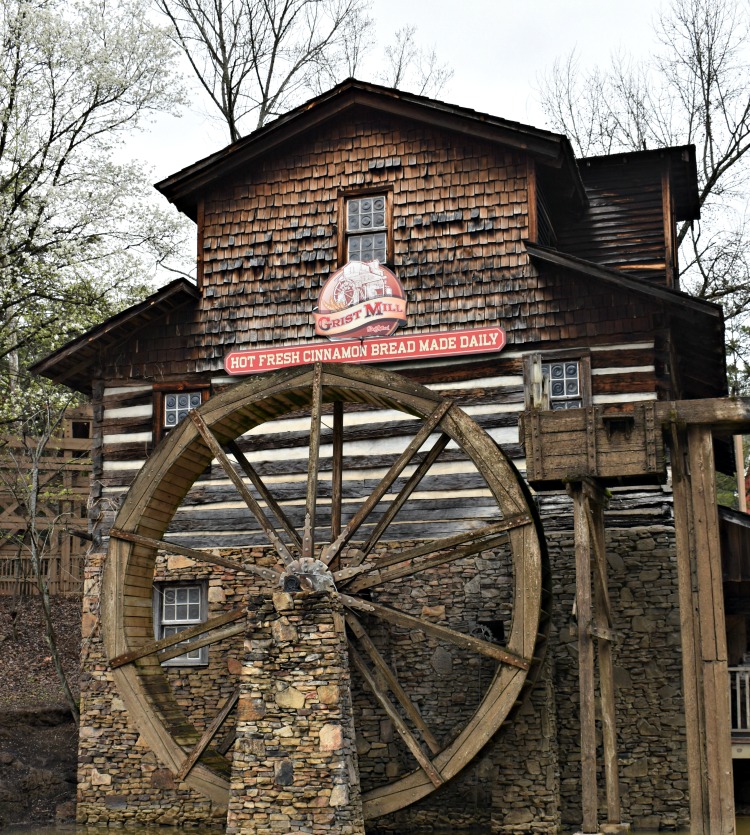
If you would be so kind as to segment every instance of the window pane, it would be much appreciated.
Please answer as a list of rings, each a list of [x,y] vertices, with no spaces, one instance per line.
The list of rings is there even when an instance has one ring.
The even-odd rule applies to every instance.
[[[165,394],[163,399],[164,415],[164,426],[170,428],[175,426],[187,416],[189,410],[196,408],[201,405],[202,399],[200,392],[183,392],[176,394]]]
[[[565,361],[561,362],[542,363],[542,370],[543,376],[547,380],[550,400],[550,408],[554,410],[573,408],[580,408],[584,405],[581,398],[580,375],[580,370],[578,361]]]

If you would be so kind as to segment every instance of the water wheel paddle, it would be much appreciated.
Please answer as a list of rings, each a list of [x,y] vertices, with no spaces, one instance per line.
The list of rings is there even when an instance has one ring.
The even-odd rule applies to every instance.
[[[234,695],[201,733],[175,698],[162,662],[195,648],[243,634],[247,627],[243,609],[225,611],[175,636],[154,641],[152,594],[157,551],[247,573],[265,593],[319,587],[339,596],[346,618],[365,817],[370,819],[405,807],[447,782],[473,759],[521,701],[539,667],[546,630],[546,562],[529,496],[515,469],[485,431],[454,403],[400,376],[370,367],[315,365],[254,377],[209,400],[171,431],[138,474],[114,522],[103,583],[102,632],[117,689],[141,735],[163,765],[219,805],[227,803],[231,762],[213,738],[237,701]],[[246,509],[247,524],[274,560],[252,561],[259,548],[233,549],[233,556],[187,547],[170,538],[169,528],[189,492],[214,460]],[[305,472],[297,479],[304,493],[298,502],[274,499],[274,481],[265,477],[245,433],[289,415],[309,422]],[[381,462],[362,475],[363,441],[347,441],[347,432],[376,422],[382,411],[381,445],[364,443]],[[472,490],[430,493],[425,485],[455,471]],[[394,741],[379,743],[374,736],[384,719],[391,723]],[[386,427],[398,420],[404,442],[397,451]],[[346,462],[357,462],[357,474],[347,477]]]

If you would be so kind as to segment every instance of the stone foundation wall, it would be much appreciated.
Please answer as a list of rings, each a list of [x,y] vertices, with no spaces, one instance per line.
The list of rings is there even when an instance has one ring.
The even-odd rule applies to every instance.
[[[476,759],[449,785],[403,811],[368,824],[368,831],[404,832],[412,828],[450,826],[454,830],[472,825],[491,833],[552,833],[560,824],[572,828],[581,825],[580,793],[577,644],[573,605],[575,583],[572,532],[558,529],[548,533],[554,587],[553,622],[547,660],[529,701]],[[673,528],[663,524],[626,528],[607,527],[610,590],[618,640],[614,648],[623,819],[641,828],[680,828],[689,821]],[[160,765],[130,724],[106,663],[99,633],[99,589],[102,555],[96,553],[88,560],[84,602],[84,644],[78,816],[81,823],[174,823],[223,826],[225,810],[176,780],[172,772]],[[370,625],[370,635],[381,646],[388,645],[390,662],[442,742],[464,724],[493,671],[493,665],[418,634]],[[472,580],[459,563],[423,584],[402,585],[404,611],[460,626],[462,601],[488,616],[509,617],[507,591],[511,584],[502,549],[480,556],[484,576],[506,578],[492,586]],[[253,637],[245,650],[241,636],[211,647],[208,668],[172,668],[166,674],[177,697],[201,731],[236,685],[241,671],[248,670],[265,637]],[[399,776],[415,766],[387,716],[366,694],[356,672],[352,674],[356,742],[364,788]],[[159,565],[159,577],[207,580],[210,616],[243,605],[261,589],[248,577],[175,561]],[[243,757],[244,785],[258,766],[257,717],[252,716],[252,687],[247,686],[238,726],[245,742],[233,749]],[[319,714],[348,708],[322,701],[318,690],[332,684],[324,675],[307,691]],[[274,665],[299,666],[291,657],[293,644],[281,640],[273,647]],[[270,780],[287,807],[285,765]],[[273,758],[281,764],[289,744],[282,735]],[[446,593],[460,604],[448,615],[441,610]],[[281,811],[268,825],[270,833],[286,822]],[[261,630],[270,631],[282,613],[270,614]],[[246,810],[244,803],[232,812],[237,827]],[[328,797],[319,816],[336,812]],[[288,628],[301,629],[287,614]]]
[[[280,592],[274,595],[272,605],[266,596],[252,600],[249,609],[249,628],[240,686],[237,729],[227,824],[227,835],[268,835],[300,831],[314,835],[364,835],[355,744],[345,626],[338,599],[331,595],[286,594]]]
[[[686,749],[678,602],[673,527],[664,525],[622,529],[608,528],[606,537],[611,601],[618,639],[613,648],[617,711],[617,734],[623,819],[642,829],[678,829],[689,825]],[[573,532],[557,532],[547,536],[555,585],[555,616],[553,620],[554,672],[561,779],[561,809],[563,823],[572,827],[581,824],[580,791],[580,743],[577,642],[573,605],[575,588]],[[605,819],[606,806],[600,746],[597,756],[600,776],[600,821]]]

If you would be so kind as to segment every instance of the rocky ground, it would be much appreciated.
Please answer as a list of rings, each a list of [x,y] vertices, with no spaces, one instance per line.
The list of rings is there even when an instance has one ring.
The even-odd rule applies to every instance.
[[[37,598],[16,599],[0,596],[0,825],[70,819],[74,816],[76,766],[77,729],[65,700],[44,635],[44,625],[40,603]],[[58,646],[71,687],[77,697],[81,613],[79,599],[53,599],[53,616]]]

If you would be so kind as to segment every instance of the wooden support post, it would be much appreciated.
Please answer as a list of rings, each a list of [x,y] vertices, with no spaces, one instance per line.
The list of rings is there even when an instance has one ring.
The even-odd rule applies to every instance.
[[[568,485],[568,490],[573,500],[576,566],[576,610],[578,634],[581,751],[582,833],[599,833],[598,824],[596,764],[595,691],[594,646],[592,637],[591,550],[585,498],[581,483]]]
[[[603,512],[608,500],[603,490],[593,483],[586,483],[584,487],[588,506],[589,532],[594,549],[596,568],[594,572],[594,600],[595,608],[594,621],[597,631],[597,653],[598,657],[605,783],[607,806],[607,823],[602,826],[602,833],[629,832],[629,825],[622,822],[619,786],[616,722],[616,705],[611,640],[614,628],[612,618],[608,587],[604,519]]]
[[[693,424],[684,430],[673,424],[671,428],[671,443],[681,630],[691,818],[691,835],[735,835],[735,826],[733,798],[728,675],[718,519],[716,507],[715,476],[711,427]]]

